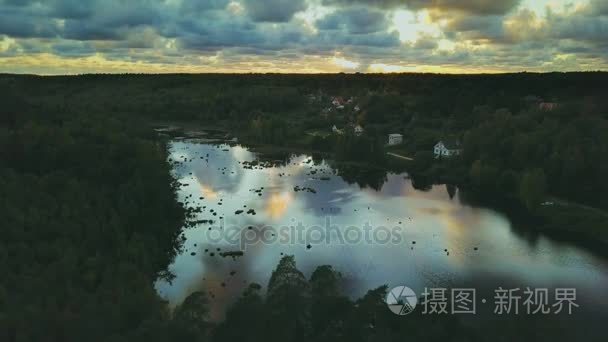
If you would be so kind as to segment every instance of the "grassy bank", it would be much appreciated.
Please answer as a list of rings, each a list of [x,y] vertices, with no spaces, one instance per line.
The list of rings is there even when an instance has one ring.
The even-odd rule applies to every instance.
[[[558,234],[559,238],[571,240],[578,240],[589,244],[603,247],[608,246],[608,216],[605,212],[579,205],[555,202],[551,205],[541,206],[538,210],[538,214],[541,218],[541,223],[536,227],[540,230],[549,234]]]

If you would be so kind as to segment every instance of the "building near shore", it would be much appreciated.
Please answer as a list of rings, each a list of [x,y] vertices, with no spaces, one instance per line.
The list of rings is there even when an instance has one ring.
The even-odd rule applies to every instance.
[[[395,133],[393,134],[389,134],[388,139],[388,145],[391,146],[402,144],[403,140],[403,135],[401,134]]]
[[[446,140],[442,140],[437,143],[434,147],[434,154],[436,158],[443,157],[450,157],[460,155],[462,150],[461,145],[458,141]]]

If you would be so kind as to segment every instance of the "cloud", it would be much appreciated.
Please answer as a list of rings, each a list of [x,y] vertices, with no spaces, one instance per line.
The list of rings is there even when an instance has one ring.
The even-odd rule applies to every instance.
[[[384,31],[388,29],[389,23],[386,13],[376,10],[372,10],[361,7],[355,7],[336,11],[320,19],[316,23],[316,28],[323,30],[338,30],[342,29],[351,34],[366,34],[380,31]]]
[[[304,0],[266,0],[262,1],[258,0],[242,0],[244,6],[251,19],[257,22],[289,22],[297,12],[305,10],[307,6],[307,2]]]
[[[399,34],[395,31],[391,32],[379,32],[367,34],[361,34],[353,35],[346,32],[340,32],[334,33],[327,31],[323,31],[310,40],[314,45],[322,47],[323,46],[333,49],[338,49],[347,46],[364,46],[380,48],[384,48],[400,46]]]
[[[327,6],[337,6],[341,7],[355,5],[366,5],[370,7],[382,8],[387,9],[391,9],[399,6],[403,6],[407,1],[401,0],[323,0],[322,3]]]
[[[65,41],[60,41],[52,45],[51,49],[54,54],[60,56],[78,57],[91,55],[96,52],[95,48],[88,42],[75,41],[63,40]]]
[[[412,10],[433,9],[444,11],[452,11],[456,10],[479,15],[504,14],[515,8],[521,0],[370,0],[323,0],[323,4],[335,6],[368,5],[368,6],[388,9],[392,9],[400,7],[408,8]]]
[[[532,0],[427,0],[82,0],[0,0],[0,67],[3,71],[31,69],[47,72],[55,66],[61,71],[88,70],[119,69],[161,71],[211,70],[238,71],[256,70],[277,71],[340,71],[332,60],[336,56],[359,64],[355,70],[468,71],[502,70],[506,71],[584,68],[608,68],[608,0],[551,0],[548,8]]]
[[[459,15],[447,20],[446,29],[448,37],[461,40],[464,39],[468,40],[487,39],[496,41],[498,40],[502,40],[504,35],[503,24],[504,17],[500,16],[481,16]]]
[[[46,37],[47,38],[55,36],[59,33],[59,28],[57,23],[52,18],[48,18],[38,11],[27,11],[23,10],[25,5],[17,6],[12,6],[0,6],[0,34],[4,34],[13,37],[19,38],[42,37]]]
[[[422,36],[413,44],[414,48],[424,50],[432,50],[437,48],[438,46],[438,42],[436,38],[429,36]]]
[[[210,10],[220,10],[225,8],[229,5],[230,1],[228,0],[204,0],[200,1],[182,1],[180,7],[180,12],[183,14],[194,14],[199,15],[204,13]]]
[[[461,11],[467,13],[478,15],[494,15],[505,14],[518,6],[520,0],[433,0],[429,1],[421,0],[406,0],[410,8],[415,9],[422,9],[424,8],[441,10],[442,11]]]
[[[608,47],[608,15],[604,15],[600,8],[596,5],[589,8],[585,8],[569,13],[557,13],[549,11],[547,17],[547,24],[550,36],[556,39],[569,39],[583,41],[594,42],[604,47]]]
[[[332,63],[342,68],[347,69],[356,69],[360,67],[361,63],[354,61],[349,60],[342,57],[333,57],[331,60]]]
[[[244,48],[262,50],[271,50],[275,51],[283,49],[288,49],[299,44],[305,44],[304,40],[305,36],[300,27],[293,24],[285,24],[280,27],[276,27],[272,24],[255,24],[244,18],[236,20],[230,20],[226,18],[216,18],[216,21],[204,23],[194,20],[189,20],[181,23],[178,29],[178,39],[182,48],[204,51],[216,51],[225,48]]]
[[[506,39],[513,43],[520,42],[526,42],[535,41],[540,43],[542,42],[546,42],[547,34],[547,27],[546,22],[539,17],[534,11],[527,9],[522,9],[508,17],[503,22],[503,32]]]
[[[4,0],[0,5],[0,33],[15,37],[47,37],[59,36],[71,39],[81,40],[120,39],[120,31],[130,28],[145,25],[160,25],[162,18],[162,9],[158,2],[143,0],[122,1],[118,0],[93,0],[89,1],[79,0],[50,0],[45,2],[29,1]]]
[[[608,0],[592,0],[591,5],[592,10],[595,14],[603,16],[608,16]]]
[[[55,17],[61,18],[72,19],[82,19],[90,17],[94,14],[94,8],[95,2],[91,1],[73,0],[50,0],[46,3],[49,4],[50,9],[49,14]]]

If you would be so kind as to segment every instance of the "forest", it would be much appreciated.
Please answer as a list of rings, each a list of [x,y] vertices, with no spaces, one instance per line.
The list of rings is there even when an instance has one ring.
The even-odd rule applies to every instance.
[[[592,215],[540,207],[547,198],[563,199],[601,210],[607,210],[608,172],[608,99],[605,95],[608,73],[521,74],[444,76],[425,74],[386,75],[341,74],[331,75],[92,75],[44,77],[25,75],[0,75],[0,213],[2,218],[0,247],[0,339],[4,341],[63,341],[266,340],[270,341],[403,340],[403,334],[444,341],[455,331],[467,341],[476,338],[456,320],[395,321],[382,302],[387,288],[379,287],[356,301],[338,295],[339,273],[330,266],[319,267],[308,280],[297,270],[294,258],[284,257],[268,283],[266,295],[253,283],[219,324],[206,321],[206,294],[196,292],[172,313],[155,292],[152,282],[158,277],[172,277],[165,269],[180,248],[181,227],[187,212],[177,202],[164,142],[153,133],[152,124],[193,121],[204,127],[230,129],[243,143],[297,148],[330,155],[336,162],[373,164],[383,171],[355,171],[375,179],[363,182],[377,187],[394,163],[383,153],[387,133],[402,133],[405,140],[399,151],[415,158],[411,164],[399,165],[424,181],[456,184],[483,198],[498,197],[534,213],[573,224],[567,228],[574,231],[584,223],[594,229],[592,236],[606,239],[605,222]],[[458,159],[436,160],[431,153],[435,142],[448,138],[461,140],[464,152]],[[322,115],[332,96],[354,97],[362,111],[348,110]],[[330,134],[332,125],[343,127],[356,123],[366,128],[363,136]],[[539,107],[540,100],[559,104],[555,110],[544,110]]]
[[[384,147],[388,133],[403,133],[404,143],[395,150],[416,160],[405,167],[423,183],[451,183],[467,189],[485,200],[498,199],[510,206],[518,206],[531,213],[543,212],[540,203],[550,200],[578,203],[603,210],[608,209],[608,202],[603,194],[608,191],[608,181],[603,175],[608,174],[608,100],[605,95],[608,73],[590,72],[537,74],[525,73],[488,75],[380,74],[289,75],[283,74],[255,74],[93,75],[45,77],[22,75],[0,75],[6,113],[3,120],[23,120],[16,114],[25,103],[34,111],[44,112],[45,119],[52,120],[55,115],[88,115],[95,114],[127,120],[138,118],[147,123],[193,122],[202,127],[227,129],[247,145],[263,145],[327,154],[333,160],[379,165],[389,169],[396,166],[387,160]],[[431,151],[438,141],[447,139],[461,142],[463,155],[453,160],[436,160]],[[333,98],[353,99],[343,110],[330,110]],[[352,125],[361,125],[366,130],[362,136],[352,136]],[[331,134],[334,125],[344,130],[342,135]]]
[[[185,212],[177,203],[164,143],[155,140],[155,136],[136,122],[97,115],[47,115],[43,110],[31,109],[24,105],[10,115],[3,113],[0,129],[0,213],[2,217],[0,250],[0,341],[55,341],[150,340],[168,319],[169,311],[152,286],[158,276],[169,276],[165,270],[179,248],[179,236]]]

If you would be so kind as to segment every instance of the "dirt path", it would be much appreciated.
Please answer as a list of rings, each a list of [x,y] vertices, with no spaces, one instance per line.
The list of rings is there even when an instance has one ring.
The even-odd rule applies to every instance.
[[[387,152],[387,156],[388,155],[405,160],[410,161],[414,161],[414,159],[409,157],[404,156],[390,152]]]

